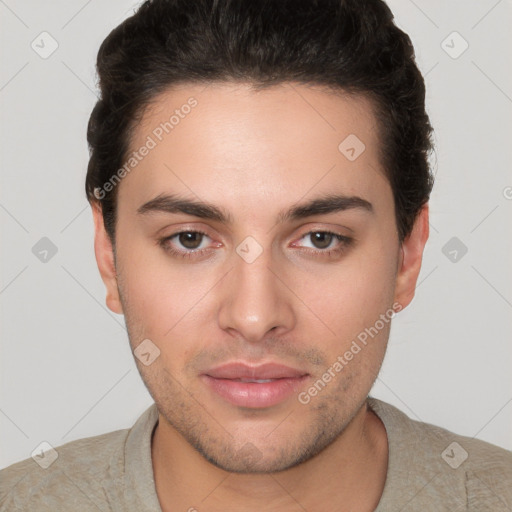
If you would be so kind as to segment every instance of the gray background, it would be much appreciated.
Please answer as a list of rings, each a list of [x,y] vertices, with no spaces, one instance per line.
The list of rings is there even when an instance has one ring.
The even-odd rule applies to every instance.
[[[27,457],[44,440],[55,447],[73,440],[131,426],[152,400],[139,377],[129,346],[122,316],[109,312],[104,305],[105,292],[94,261],[92,219],[83,189],[88,156],[85,135],[88,117],[96,100],[94,60],[104,36],[131,13],[137,2],[126,0],[52,1],[0,0],[0,38],[1,166],[0,219],[2,232],[0,297],[1,323],[0,468]],[[419,64],[427,79],[429,113],[436,132],[437,152],[433,160],[437,179],[431,203],[431,233],[414,302],[394,320],[388,355],[372,395],[395,404],[412,417],[512,449],[512,346],[510,342],[512,314],[512,183],[511,164],[512,102],[511,41],[512,4],[511,0],[390,0],[399,26],[409,33],[415,45]],[[39,52],[50,50],[52,41],[41,32],[47,31],[58,44],[56,52],[44,59],[31,46],[33,40]],[[48,243],[45,236],[57,247],[56,255],[40,253]],[[452,32],[457,31],[470,46],[459,56],[465,42]]]

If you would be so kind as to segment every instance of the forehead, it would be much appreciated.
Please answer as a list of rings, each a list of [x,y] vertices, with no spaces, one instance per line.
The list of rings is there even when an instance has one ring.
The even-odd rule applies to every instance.
[[[212,202],[236,205],[249,215],[252,209],[261,210],[263,204],[275,204],[276,208],[300,199],[308,194],[338,192],[350,195],[370,196],[375,200],[389,201],[391,192],[379,162],[379,144],[376,122],[370,101],[359,95],[340,95],[322,89],[291,83],[256,91],[247,84],[187,84],[159,95],[146,110],[139,124],[135,127],[128,156],[133,164],[120,186],[119,204],[125,202],[132,210],[160,194],[174,192]]]

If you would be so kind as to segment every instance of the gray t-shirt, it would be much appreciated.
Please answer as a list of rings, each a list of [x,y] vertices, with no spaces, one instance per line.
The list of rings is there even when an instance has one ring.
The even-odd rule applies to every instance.
[[[158,409],[154,403],[140,417],[132,428],[74,441],[56,448],[58,458],[45,470],[31,458],[14,464],[0,472],[0,512],[14,511],[49,512],[78,511],[83,512],[114,511],[161,512],[154,481],[151,456],[151,437],[158,420]],[[384,424],[388,436],[389,454],[388,471],[384,490],[376,512],[419,511],[423,512],[458,511],[512,511],[512,452],[472,438],[459,436],[436,426],[411,420],[395,407],[370,397],[367,402]]]

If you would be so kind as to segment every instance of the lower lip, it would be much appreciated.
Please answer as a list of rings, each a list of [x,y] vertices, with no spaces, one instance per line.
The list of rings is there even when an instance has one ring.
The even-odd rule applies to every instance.
[[[306,375],[301,377],[277,379],[270,382],[262,383],[252,383],[244,382],[228,379],[215,378],[208,375],[200,376],[211,389],[223,398],[232,404],[238,406],[252,408],[263,408],[277,405],[288,398],[299,390],[308,376]]]

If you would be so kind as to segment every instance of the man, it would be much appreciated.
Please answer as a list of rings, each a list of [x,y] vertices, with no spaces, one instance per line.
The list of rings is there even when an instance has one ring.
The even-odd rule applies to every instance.
[[[412,301],[428,232],[428,201],[433,182],[428,163],[431,128],[424,106],[425,91],[409,38],[393,24],[391,12],[381,0],[251,0],[153,0],[109,34],[97,55],[101,96],[91,116],[88,133],[91,157],[85,186],[95,220],[95,253],[111,310],[125,315],[130,342],[141,376],[155,402],[130,429],[76,441],[58,448],[59,458],[44,471],[28,459],[1,471],[1,510],[280,511],[510,510],[512,506],[512,454],[492,445],[411,420],[394,407],[368,396],[384,358],[392,318]]]

